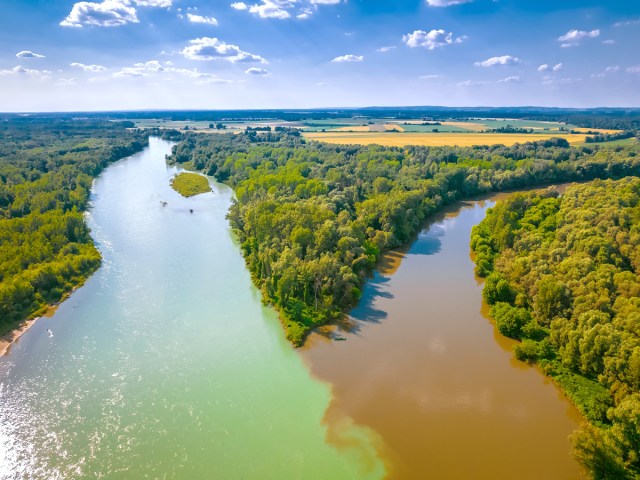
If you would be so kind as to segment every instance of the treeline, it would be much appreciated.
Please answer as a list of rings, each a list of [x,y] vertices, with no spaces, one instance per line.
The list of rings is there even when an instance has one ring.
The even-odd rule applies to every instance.
[[[489,130],[490,133],[496,133],[519,134],[531,134],[535,131],[531,128],[526,128],[514,127],[510,125]]]
[[[632,138],[635,136],[635,132],[625,131],[624,132],[608,134],[600,133],[592,136],[588,136],[584,139],[586,143],[599,143],[625,139]]]
[[[375,146],[340,146],[307,142],[296,132],[281,131],[235,135],[190,135],[174,148],[171,160],[212,175],[234,187],[237,199],[229,211],[230,222],[238,234],[248,267],[266,299],[278,307],[289,339],[297,346],[302,343],[307,332],[315,326],[338,317],[358,300],[365,279],[384,250],[407,243],[419,231],[426,217],[448,203],[482,193],[556,182],[622,176],[640,172],[639,149],[596,150],[570,148],[565,139],[553,139],[506,147],[422,147],[386,148]]]
[[[97,268],[101,257],[92,242],[82,213],[86,207],[93,178],[101,172],[109,163],[141,150],[149,141],[146,133],[128,129],[132,124],[86,120],[54,120],[38,118],[22,118],[0,123],[0,332],[8,331],[25,318],[35,315],[46,305],[58,301]]]
[[[489,210],[485,219],[473,229],[471,245],[476,255],[477,273],[487,278],[482,295],[491,306],[491,314],[499,331],[504,335],[521,340],[514,351],[520,360],[535,362],[560,385],[590,422],[572,435],[575,455],[596,479],[640,478],[640,179],[629,177],[618,181],[598,181],[588,184],[571,186],[561,197],[555,189],[541,193],[515,194]]]

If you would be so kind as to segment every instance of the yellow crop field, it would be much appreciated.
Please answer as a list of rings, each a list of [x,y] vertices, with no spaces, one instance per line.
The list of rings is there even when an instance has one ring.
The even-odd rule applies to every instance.
[[[584,128],[576,128],[573,130],[586,133],[590,131],[593,132],[599,132],[603,134],[613,134],[622,132],[622,130],[608,129],[585,128]]]
[[[384,127],[386,131],[393,131],[395,130],[399,132],[404,132],[405,130],[401,125],[397,124],[387,123],[389,124],[385,124]]]
[[[575,144],[585,142],[585,135],[577,134],[569,134],[563,135],[550,133],[542,134],[511,134],[489,133],[381,133],[374,132],[364,133],[316,132],[302,133],[307,139],[337,144],[359,144],[363,145],[376,144],[386,146],[404,146],[409,145],[432,146],[465,146],[503,144],[508,146],[518,143],[523,143],[557,137],[565,138],[570,143]]]
[[[329,132],[369,132],[369,126],[344,126],[346,127],[341,127],[329,130],[331,131]]]

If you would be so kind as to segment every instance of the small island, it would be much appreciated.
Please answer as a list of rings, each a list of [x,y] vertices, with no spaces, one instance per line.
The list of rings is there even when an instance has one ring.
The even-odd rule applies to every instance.
[[[185,197],[189,197],[203,193],[211,192],[211,188],[207,178],[201,175],[193,173],[181,172],[172,179],[171,184],[172,188]]]

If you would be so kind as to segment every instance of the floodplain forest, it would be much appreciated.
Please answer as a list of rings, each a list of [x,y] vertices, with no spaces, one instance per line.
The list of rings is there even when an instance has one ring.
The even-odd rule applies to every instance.
[[[473,229],[471,245],[476,257],[476,272],[487,280],[482,295],[491,307],[491,314],[500,333],[521,340],[514,350],[518,359],[534,362],[560,385],[588,421],[572,435],[574,454],[596,479],[623,479],[640,477],[640,178],[628,177],[617,181],[606,180],[571,186],[561,196],[554,188],[541,193],[514,194],[488,211],[486,218]]]
[[[93,179],[110,163],[139,151],[148,143],[148,133],[127,129],[134,125],[129,122],[113,122],[89,120],[32,119],[28,117],[0,123],[0,334],[6,333],[26,318],[39,315],[49,305],[59,301],[98,268],[102,259],[91,238],[83,214],[86,208]]]

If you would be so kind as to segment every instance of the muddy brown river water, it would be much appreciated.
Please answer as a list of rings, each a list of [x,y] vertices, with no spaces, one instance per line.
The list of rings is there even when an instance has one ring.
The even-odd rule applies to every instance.
[[[314,375],[332,386],[333,399],[325,418],[329,426],[338,418],[350,417],[358,424],[373,429],[380,437],[390,477],[398,479],[573,479],[584,478],[576,461],[571,457],[568,436],[581,422],[580,414],[559,390],[535,368],[516,360],[512,351],[514,341],[499,336],[488,319],[481,295],[482,284],[474,275],[469,243],[471,228],[483,219],[487,209],[495,203],[497,195],[489,199],[460,203],[434,219],[407,251],[391,251],[365,288],[362,300],[343,325],[313,334],[302,353]],[[344,336],[347,341],[328,341],[329,336]]]

